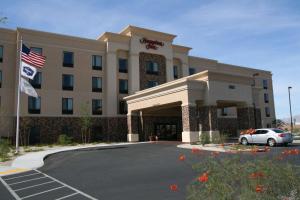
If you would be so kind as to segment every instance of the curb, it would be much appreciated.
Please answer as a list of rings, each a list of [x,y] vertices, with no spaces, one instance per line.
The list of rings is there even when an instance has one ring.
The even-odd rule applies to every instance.
[[[1,165],[0,168],[0,177],[2,176],[20,173],[26,171],[36,169],[42,167],[44,164],[44,159],[49,156],[57,153],[76,150],[83,149],[95,148],[100,147],[124,146],[138,144],[150,143],[148,142],[139,142],[137,143],[125,143],[105,144],[91,145],[83,146],[63,147],[62,147],[58,149],[49,150],[38,152],[27,153],[27,154],[18,157],[12,162],[11,166],[3,167],[4,171],[1,171]]]

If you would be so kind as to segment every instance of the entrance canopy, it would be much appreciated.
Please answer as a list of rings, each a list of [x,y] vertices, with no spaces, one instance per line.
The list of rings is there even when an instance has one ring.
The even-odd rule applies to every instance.
[[[145,116],[155,116],[158,122],[158,117],[179,117],[178,119],[182,125],[182,142],[195,142],[199,141],[199,135],[205,132],[211,135],[219,133],[217,125],[217,111],[218,105],[222,102],[224,106],[229,106],[236,105],[240,107],[246,108],[252,105],[252,89],[251,85],[252,81],[251,77],[233,75],[229,74],[212,71],[204,71],[199,73],[173,81],[154,87],[137,92],[124,98],[127,102],[128,108],[128,141],[139,141],[142,134],[145,139],[154,132],[155,123],[152,130],[144,130]],[[149,131],[148,136],[145,131]],[[166,119],[160,119],[161,120],[166,121]]]

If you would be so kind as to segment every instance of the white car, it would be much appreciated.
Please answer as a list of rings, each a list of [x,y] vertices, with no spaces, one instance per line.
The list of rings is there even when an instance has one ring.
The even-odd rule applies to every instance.
[[[239,143],[244,144],[242,145],[253,144],[267,144],[272,147],[272,146],[276,146],[276,144],[282,144],[286,146],[287,145],[293,142],[293,138],[292,134],[288,132],[284,132],[283,130],[274,128],[268,128],[264,129],[255,129],[255,132],[252,134],[244,134],[240,135],[239,139]]]

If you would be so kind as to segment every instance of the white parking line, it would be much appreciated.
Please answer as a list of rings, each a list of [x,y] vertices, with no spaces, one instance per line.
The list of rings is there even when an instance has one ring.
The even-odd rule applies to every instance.
[[[0,177],[0,180],[2,183],[8,190],[16,200],[21,200],[21,198],[13,191],[15,190],[11,190],[13,189]]]
[[[64,183],[48,175],[43,173],[38,170],[34,170],[40,173],[53,180],[54,180],[59,183],[71,189],[84,196],[90,199],[95,200],[99,200],[91,196],[80,191],[75,188]]]
[[[14,190],[15,192],[27,189],[35,187],[42,185],[48,184],[56,181],[48,181],[50,182],[46,182],[44,183],[38,184],[31,186],[26,187]]]
[[[63,188],[67,188],[71,189],[73,193],[70,192],[69,194],[61,197],[58,197],[57,200],[67,199],[68,198],[76,195],[80,195],[92,200],[97,200],[97,199],[79,190],[60,181],[46,174],[41,172],[38,170],[33,170],[35,173],[24,175],[19,177],[24,177],[28,176],[30,179],[30,175],[37,174],[43,175],[43,177],[35,178],[22,181],[16,182],[9,184],[5,182],[5,180],[9,180],[17,177],[15,177],[4,179],[0,177],[0,180],[2,183],[8,190],[16,200],[20,200],[25,199],[36,196],[42,194],[55,191],[56,190]],[[27,196],[23,196],[25,197],[20,196],[15,192],[19,191],[23,191],[27,189],[34,188],[39,186],[48,184],[53,182],[58,183],[62,186],[54,188],[44,190],[37,191],[37,193],[30,194]],[[15,185],[41,179],[43,179],[44,178],[48,178],[51,180],[46,182],[21,188],[15,190],[11,188],[11,185]]]
[[[2,179],[4,180],[5,180],[5,181],[19,178],[24,177],[35,175],[36,175],[40,173],[34,173],[32,174],[24,175],[10,178],[6,179]]]
[[[69,195],[59,198],[58,198],[54,200],[59,200],[66,199],[67,198],[75,195],[79,193],[76,192],[74,193],[73,193]]]
[[[32,181],[40,179],[46,178],[48,177],[43,176],[45,177],[41,177],[27,180],[13,183],[9,184],[11,187],[11,185],[15,185],[18,184]]]
[[[28,198],[42,194],[56,190],[61,189],[59,188],[63,188],[66,186],[62,186],[55,188],[41,192],[26,196],[21,198],[21,199],[25,199]]]

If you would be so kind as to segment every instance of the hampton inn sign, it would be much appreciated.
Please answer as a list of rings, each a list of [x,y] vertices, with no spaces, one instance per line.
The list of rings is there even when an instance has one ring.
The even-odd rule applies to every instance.
[[[156,40],[150,40],[144,37],[145,38],[140,39],[140,43],[142,44],[146,44],[146,49],[152,49],[156,50],[158,49],[158,45],[159,46],[163,47],[164,45],[164,43]]]

